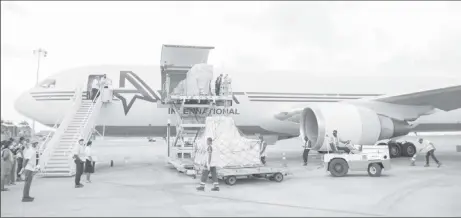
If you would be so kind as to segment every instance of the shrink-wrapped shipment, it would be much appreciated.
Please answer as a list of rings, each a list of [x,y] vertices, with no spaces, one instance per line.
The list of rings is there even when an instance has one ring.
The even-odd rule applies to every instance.
[[[206,64],[196,64],[187,72],[186,79],[182,80],[175,88],[171,94],[177,94],[189,96],[207,95],[211,94],[210,84],[213,78],[213,66]]]
[[[223,116],[206,117],[206,126],[199,137],[196,141],[196,151],[194,159],[195,164],[203,166],[206,162],[208,157],[207,150],[207,138],[209,137],[213,138],[211,166],[215,166],[219,168],[247,167],[261,166],[260,157],[260,147],[258,141],[245,138],[241,135],[232,118]]]

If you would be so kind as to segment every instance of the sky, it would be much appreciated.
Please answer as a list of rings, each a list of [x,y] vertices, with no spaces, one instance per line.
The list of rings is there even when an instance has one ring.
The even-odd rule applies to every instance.
[[[8,120],[28,120],[15,111],[13,104],[16,98],[35,84],[37,68],[37,57],[33,55],[33,49],[42,48],[48,50],[48,56],[40,62],[40,79],[69,68],[87,65],[112,64],[133,64],[154,65],[159,64],[161,44],[211,45],[216,47],[210,58],[211,63],[222,66],[261,70],[291,70],[303,73],[331,75],[414,75],[461,76],[461,6],[461,2],[426,1],[408,1],[312,2],[258,2],[243,1],[203,2],[182,1],[174,2],[146,1],[100,1],[69,1],[29,2],[1,1],[1,117]],[[38,125],[37,130],[46,128]]]

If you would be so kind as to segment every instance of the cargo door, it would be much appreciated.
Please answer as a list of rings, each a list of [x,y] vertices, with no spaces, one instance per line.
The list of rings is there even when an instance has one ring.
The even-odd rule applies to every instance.
[[[173,45],[162,45],[161,58],[160,66],[161,68],[161,77],[162,97],[162,101],[168,96],[179,83],[181,81],[185,79],[188,71],[190,70],[193,65],[201,63],[207,63],[210,51],[215,47],[203,46],[195,46]]]

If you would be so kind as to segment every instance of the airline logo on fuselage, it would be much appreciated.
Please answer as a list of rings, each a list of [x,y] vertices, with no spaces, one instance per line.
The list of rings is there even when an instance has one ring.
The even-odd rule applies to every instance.
[[[136,90],[114,90],[114,95],[121,100],[123,107],[125,115],[129,112],[137,99],[144,100],[150,102],[157,102],[160,98],[140,77],[131,71],[120,71],[120,75],[119,86],[121,88],[125,88],[126,81],[132,84]],[[135,94],[128,103],[127,99],[121,94]]]
[[[129,82],[136,90],[114,90],[114,96],[121,100],[123,107],[125,115],[127,115],[131,109],[137,99],[139,99],[150,102],[154,103],[161,100],[160,96],[154,91],[136,74],[131,71],[120,71],[119,88],[125,88],[126,82]],[[239,114],[237,109],[216,109],[211,113],[218,114]],[[128,101],[126,95],[128,94],[135,95]],[[234,95],[233,99],[236,104],[239,104],[239,102]],[[169,110],[169,114],[174,113]],[[197,111],[200,113],[202,111]]]
[[[184,108],[182,112],[184,114],[211,114],[215,115],[215,114],[219,115],[224,114],[229,114],[238,115],[240,114],[237,108],[216,108],[212,109],[204,108]],[[169,108],[168,110],[168,114],[175,114],[175,112],[173,109]]]

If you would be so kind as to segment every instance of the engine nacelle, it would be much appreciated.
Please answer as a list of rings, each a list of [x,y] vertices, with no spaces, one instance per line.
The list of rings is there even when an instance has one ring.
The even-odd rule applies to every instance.
[[[387,139],[408,134],[411,130],[411,126],[405,121],[401,121],[382,116],[367,108],[359,107],[353,105],[341,103],[336,104],[328,104],[309,107],[305,108],[302,112],[300,122],[300,137],[304,138],[306,136],[312,141],[312,150],[320,150],[327,141],[326,135],[331,136],[333,131],[337,129],[339,137],[343,140],[351,140],[351,144],[370,145],[382,139]]]

